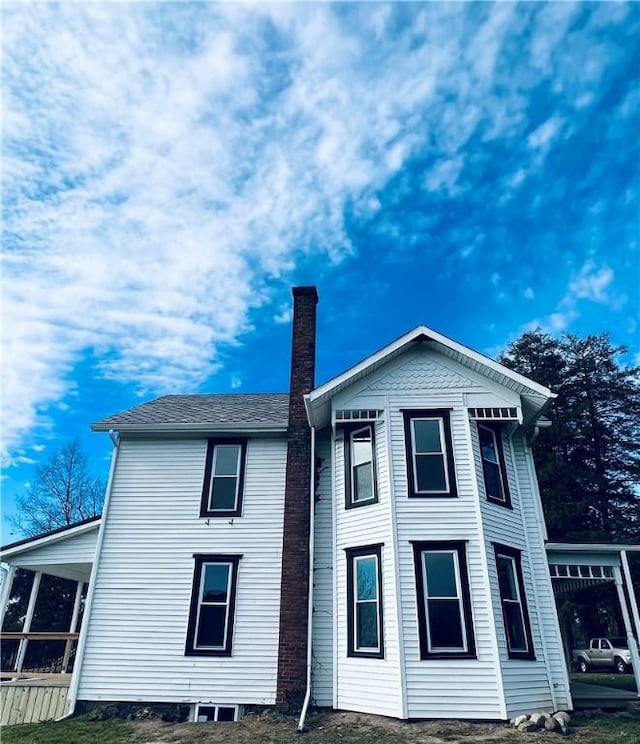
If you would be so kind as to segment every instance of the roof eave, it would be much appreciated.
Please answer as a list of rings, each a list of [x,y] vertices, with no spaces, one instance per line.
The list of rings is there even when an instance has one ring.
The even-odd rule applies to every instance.
[[[101,523],[101,517],[97,516],[78,524],[65,528],[58,529],[46,534],[24,539],[0,548],[0,560],[5,560],[15,555],[71,538],[72,537],[99,528]]]
[[[540,412],[544,409],[549,401],[557,397],[551,390],[509,369],[489,358],[425,326],[421,325],[410,331],[337,376],[317,387],[308,396],[307,410],[309,415],[325,401],[330,398],[338,391],[365,374],[370,369],[401,353],[412,344],[424,340],[443,346],[483,366],[504,380],[503,384],[510,382],[521,389],[516,391],[523,396],[529,395],[530,400],[541,399]]]

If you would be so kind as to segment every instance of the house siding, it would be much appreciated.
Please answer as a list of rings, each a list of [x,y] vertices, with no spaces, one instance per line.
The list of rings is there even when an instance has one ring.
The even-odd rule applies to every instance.
[[[330,707],[333,703],[333,580],[333,564],[332,493],[332,472],[330,430],[325,430],[316,437],[316,458],[320,463],[315,498],[314,541],[313,612],[312,641],[313,658],[312,673],[312,697],[315,705]]]
[[[336,541],[334,557],[337,583],[337,683],[336,708],[398,717],[402,717],[402,700],[399,669],[399,659],[393,538],[388,514],[390,496],[385,421],[375,424],[375,441],[378,502],[345,510],[345,472],[343,431],[337,433],[334,452],[334,505],[336,517]],[[347,652],[348,621],[347,608],[347,549],[380,544],[381,555],[384,658],[348,657]]]
[[[488,570],[491,565],[486,546],[491,539],[485,535],[484,508],[478,508],[478,479],[475,450],[469,444],[468,399],[482,400],[484,405],[519,405],[517,396],[456,363],[428,350],[416,349],[382,367],[352,389],[342,392],[333,403],[336,408],[378,408],[384,411],[384,425],[390,427],[390,453],[378,452],[378,462],[382,470],[394,493],[397,535],[377,523],[373,509],[363,526],[368,543],[383,541],[378,536],[397,541],[401,629],[403,659],[392,657],[397,674],[402,663],[406,689],[406,716],[410,718],[446,717],[451,716],[485,719],[505,718],[505,701],[500,676],[500,662],[496,652],[495,608],[491,597]],[[420,648],[412,541],[465,541],[477,659],[420,659]],[[457,498],[408,498],[408,490],[403,409],[451,408],[451,427],[458,494]],[[342,692],[345,680],[339,671],[338,683],[340,707],[353,704]],[[336,447],[336,471],[341,472],[341,446]],[[338,517],[338,532],[343,535],[346,519],[344,514]],[[357,669],[360,687],[367,674],[366,669]],[[343,494],[337,493],[336,506],[340,508]],[[355,535],[356,525],[349,523],[349,534]],[[393,556],[392,546],[388,545],[388,555]],[[336,490],[340,492],[341,484],[338,477]]]
[[[91,700],[191,702],[269,705],[275,703],[276,687],[286,439],[252,438],[248,443],[242,517],[204,520],[199,515],[207,440],[121,440],[95,585],[91,614],[79,684],[78,699]],[[185,644],[196,553],[242,555],[239,565],[232,653],[231,657],[185,657]]]
[[[12,556],[10,560],[11,564],[18,567],[37,564],[43,568],[48,565],[52,566],[63,563],[78,564],[91,564],[94,560],[99,524],[97,522],[93,528],[80,534],[54,541],[37,548],[30,549],[22,554]]]

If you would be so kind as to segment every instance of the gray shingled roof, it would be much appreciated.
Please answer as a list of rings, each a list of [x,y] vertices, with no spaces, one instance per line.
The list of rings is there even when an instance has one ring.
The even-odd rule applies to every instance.
[[[167,395],[140,405],[94,423],[91,428],[96,431],[130,429],[141,427],[146,429],[176,426],[194,428],[205,426],[245,425],[268,426],[286,426],[288,422],[288,410],[289,394],[285,393],[259,394],[212,394],[190,395]]]

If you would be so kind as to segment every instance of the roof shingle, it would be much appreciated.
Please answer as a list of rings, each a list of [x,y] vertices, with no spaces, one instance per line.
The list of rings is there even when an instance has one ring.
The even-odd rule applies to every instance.
[[[160,426],[241,425],[263,425],[286,426],[288,422],[288,413],[289,393],[257,393],[255,394],[215,394],[169,395],[158,398],[101,420],[91,425],[96,431],[113,429]]]

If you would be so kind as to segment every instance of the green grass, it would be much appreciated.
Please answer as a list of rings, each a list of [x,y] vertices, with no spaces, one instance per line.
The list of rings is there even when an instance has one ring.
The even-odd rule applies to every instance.
[[[301,738],[296,732],[296,719],[270,714],[245,718],[239,723],[203,724],[165,724],[158,720],[132,721],[113,720],[91,721],[82,716],[56,723],[29,724],[4,727],[2,731],[2,744],[291,744],[377,744],[382,741],[397,744],[421,744],[426,741],[439,741],[454,744],[521,744],[524,736],[512,727],[502,724],[482,724],[459,721],[440,721],[405,723],[375,716],[338,713],[322,713],[309,716],[309,732]],[[573,744],[638,744],[640,740],[640,707],[620,713],[584,712],[572,717],[569,741]],[[527,737],[533,741],[537,736]]]
[[[587,684],[598,685],[636,692],[635,677],[631,674],[622,675],[618,674],[602,674],[588,673],[586,674],[576,673],[571,675],[571,679],[577,682],[581,682]]]
[[[9,726],[2,729],[2,744],[96,744],[100,742],[107,744],[133,744],[136,740],[132,724],[118,720],[111,720],[96,722],[87,720],[83,717],[63,721]]]

